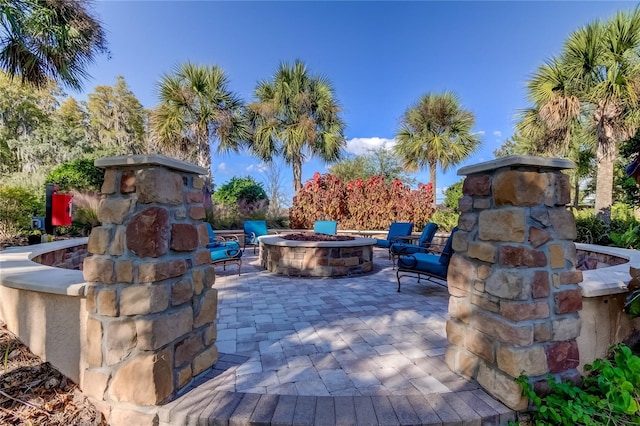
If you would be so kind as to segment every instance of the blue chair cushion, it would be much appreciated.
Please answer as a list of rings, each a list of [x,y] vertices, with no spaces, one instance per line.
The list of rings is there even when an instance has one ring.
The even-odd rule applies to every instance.
[[[222,260],[229,258],[238,258],[242,256],[242,251],[239,246],[238,242],[232,241],[225,242],[219,243],[219,246],[210,249],[210,253],[212,261]]]
[[[420,252],[424,250],[424,248],[418,245],[402,243],[393,243],[390,247],[391,253],[395,255],[410,254]]]
[[[425,227],[418,241],[418,244],[400,243],[392,243],[389,248],[391,253],[395,255],[407,254],[411,254],[419,252],[423,252],[429,247],[436,232],[438,228],[437,224],[430,222]]]
[[[245,244],[257,244],[258,242],[257,236],[258,237],[269,234],[268,233],[266,221],[262,220],[256,220],[252,221],[247,221],[243,222],[243,226],[245,235]]]
[[[452,242],[454,235],[458,230],[458,227],[454,227],[449,237],[446,242],[445,246],[440,256],[439,261],[445,268],[449,266],[448,265],[453,254]]]
[[[330,235],[337,235],[337,221],[315,221],[314,226],[314,233],[318,233]]]
[[[393,222],[390,226],[388,234],[386,239],[376,239],[375,246],[385,248],[389,248],[392,243],[394,243],[396,237],[403,236],[407,236],[411,234],[413,227],[413,223],[409,222]]]
[[[401,256],[398,260],[398,265],[399,269],[408,269],[429,274],[446,279],[446,277],[448,266],[442,264],[439,260],[441,256],[437,255],[422,253],[416,253],[409,256]]]
[[[388,248],[390,247],[391,243],[389,240],[383,239],[376,239],[376,241],[375,246],[379,247]]]
[[[216,236],[215,238],[215,233],[210,223],[209,222],[205,222],[205,224],[207,228],[208,237],[209,241],[209,244],[212,244],[217,243]]]
[[[418,246],[425,247],[429,245],[432,241],[438,228],[438,225],[430,221],[424,228],[418,241]]]

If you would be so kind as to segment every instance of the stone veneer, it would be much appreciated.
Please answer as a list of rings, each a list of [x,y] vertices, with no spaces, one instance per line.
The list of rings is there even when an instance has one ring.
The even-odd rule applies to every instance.
[[[84,244],[44,253],[41,255],[36,256],[32,259],[34,262],[49,266],[67,269],[78,270],[82,270],[84,260],[88,254],[87,245]]]
[[[260,237],[260,264],[269,271],[284,275],[306,277],[338,277],[371,272],[373,264],[373,247],[376,239],[366,238],[357,238],[345,241],[301,241],[287,240],[276,236]]]
[[[577,339],[581,326],[579,312],[582,308],[581,288],[582,272],[576,269],[577,258],[575,244],[576,232],[574,216],[564,207],[570,200],[569,177],[560,171],[574,166],[570,161],[521,156],[513,156],[464,168],[457,173],[466,176],[463,186],[463,196],[459,201],[460,212],[459,229],[453,240],[454,253],[448,270],[449,318],[446,328],[448,343],[445,360],[452,370],[477,380],[483,388],[512,409],[519,410],[526,409],[528,403],[514,379],[521,374],[528,375],[535,388],[543,391],[548,373],[564,379],[577,379],[579,360]]]
[[[206,226],[200,221],[205,217],[202,188],[204,169],[159,155],[113,157],[96,160],[96,166],[106,169],[98,215],[101,225],[93,229],[88,241],[88,251],[94,255],[85,259],[83,273],[88,284],[86,305],[88,310],[86,353],[86,367],[81,382],[83,391],[107,415],[137,406],[152,406],[169,400],[196,376],[217,362],[216,334],[217,290],[213,289],[214,271],[206,245],[208,241]]]

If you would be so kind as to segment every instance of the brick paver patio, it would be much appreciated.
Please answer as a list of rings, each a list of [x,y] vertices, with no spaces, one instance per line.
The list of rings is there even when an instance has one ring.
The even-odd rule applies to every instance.
[[[337,279],[284,277],[265,272],[257,263],[257,257],[246,251],[240,278],[234,266],[225,271],[217,267],[215,287],[219,290],[217,347],[220,353],[219,361],[179,398],[160,409],[160,424],[505,424],[516,415],[483,391],[476,383],[451,372],[443,360],[447,342],[445,328],[449,295],[445,287],[424,281],[419,284],[411,278],[403,279],[402,293],[397,293],[395,273],[385,251],[375,250],[374,273]]]

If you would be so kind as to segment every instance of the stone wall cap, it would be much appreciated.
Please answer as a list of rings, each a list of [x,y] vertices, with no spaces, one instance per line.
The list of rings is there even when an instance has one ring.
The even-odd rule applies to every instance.
[[[156,154],[145,154],[143,155],[124,155],[100,158],[95,160],[94,165],[101,168],[129,166],[157,165],[180,171],[203,175],[207,174],[206,169],[197,165],[162,155]]]
[[[580,284],[583,297],[596,297],[624,293],[628,291],[627,285],[631,279],[629,268],[630,265],[640,265],[640,251],[613,247],[576,243],[576,248],[583,251],[596,252],[619,257],[627,260],[629,262],[597,269],[583,271],[583,280]]]
[[[372,238],[365,238],[357,237],[353,240],[339,241],[307,241],[287,240],[277,236],[261,236],[257,239],[263,244],[273,246],[310,248],[333,248],[350,247],[371,246],[375,245],[376,240]]]
[[[464,167],[458,170],[457,175],[463,176],[485,172],[506,167],[531,166],[549,169],[554,169],[558,170],[575,168],[575,164],[569,160],[558,158],[552,158],[532,156],[514,155],[492,160]]]
[[[88,237],[76,239],[72,239],[41,244],[8,248],[0,252],[0,286],[24,290],[62,295],[83,297],[85,284],[82,271],[48,266],[35,262],[32,259],[45,253],[51,252],[88,243]]]

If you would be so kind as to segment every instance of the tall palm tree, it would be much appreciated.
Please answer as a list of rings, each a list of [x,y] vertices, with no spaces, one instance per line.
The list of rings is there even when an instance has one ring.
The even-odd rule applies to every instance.
[[[340,159],[341,150],[346,144],[343,133],[345,125],[338,115],[341,109],[337,103],[334,90],[329,81],[323,77],[310,75],[304,63],[297,59],[293,64],[281,63],[271,81],[260,81],[255,89],[256,102],[249,104],[247,108],[253,131],[252,151],[264,161],[270,161],[274,156],[281,155],[287,164],[292,165],[294,190],[296,194],[302,186],[302,164],[308,156],[316,156],[327,163]]]
[[[481,142],[477,135],[471,132],[475,122],[475,115],[470,111],[463,109],[457,96],[450,92],[439,94],[430,93],[425,95],[414,105],[407,109],[401,120],[401,127],[396,136],[397,143],[394,148],[396,153],[400,156],[407,170],[414,171],[428,165],[431,184],[436,188],[436,170],[438,163],[444,172],[451,166],[458,164],[474,152],[479,146]],[[435,208],[436,202],[434,197],[433,203]]]
[[[610,21],[603,23],[597,21],[580,28],[569,36],[559,57],[540,67],[529,84],[529,96],[539,112],[539,120],[551,130],[570,127],[570,122],[585,117],[593,124],[597,138],[596,156],[597,170],[595,212],[607,222],[610,218],[610,209],[613,199],[613,173],[617,144],[634,134],[640,123],[640,112],[638,108],[638,96],[640,85],[640,64],[638,53],[640,49],[640,7],[628,13],[619,12]]]
[[[175,69],[172,74],[165,74],[158,84],[159,105],[151,112],[150,123],[151,136],[153,143],[176,154],[183,159],[193,161],[207,170],[208,178],[204,188],[205,196],[205,208],[209,208],[211,201],[211,143],[217,139],[217,151],[221,153],[233,151],[237,152],[242,145],[251,138],[244,114],[242,100],[228,88],[229,81],[222,69],[216,66],[202,66],[189,63],[184,63]]]
[[[18,76],[24,81],[42,88],[50,77],[72,88],[80,89],[82,81],[87,77],[86,66],[91,63],[97,54],[107,52],[105,34],[98,20],[90,13],[87,0],[0,0],[0,67],[12,77]]]
[[[175,69],[172,74],[165,74],[158,84],[159,105],[152,111],[150,120],[151,136],[155,143],[163,147],[178,147],[183,159],[193,161],[210,172],[211,166],[211,143],[217,138],[217,151],[221,153],[236,151],[249,139],[248,127],[243,119],[242,102],[239,97],[228,88],[229,81],[223,70],[216,66],[202,66],[190,63],[184,63]]]

